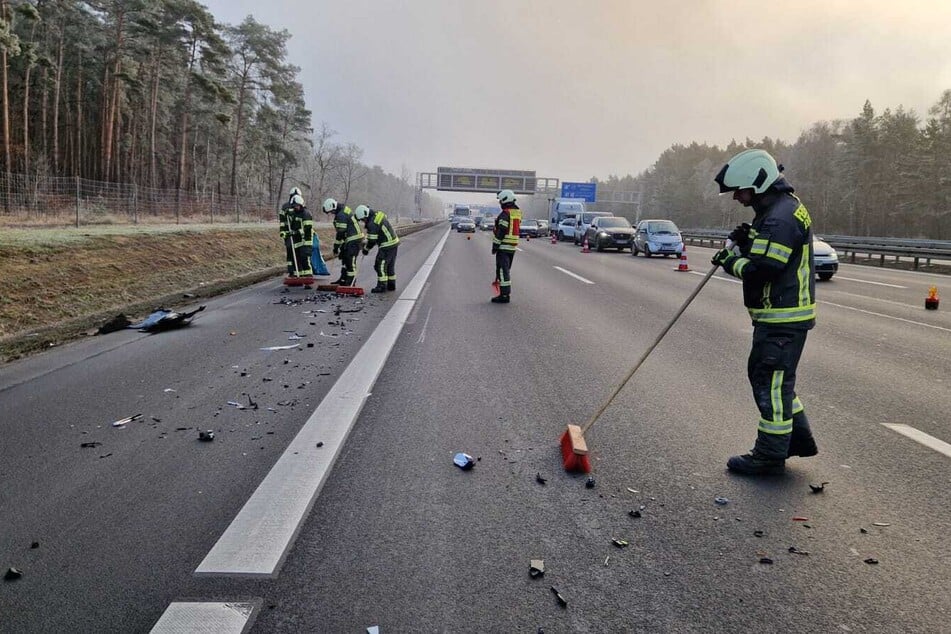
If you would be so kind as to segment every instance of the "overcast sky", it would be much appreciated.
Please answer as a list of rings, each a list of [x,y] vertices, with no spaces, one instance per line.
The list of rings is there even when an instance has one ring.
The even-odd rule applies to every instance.
[[[572,180],[640,173],[672,144],[696,141],[723,146],[733,139],[772,137],[792,141],[815,121],[856,117],[867,98],[878,112],[901,105],[923,116],[951,84],[951,0],[798,0],[794,3],[735,0],[332,0],[215,0],[204,2],[219,22],[237,24],[251,13],[258,21],[290,32],[289,60],[298,67],[315,127],[325,120],[343,142],[355,142],[365,150],[364,160],[398,175],[404,164],[414,173],[442,166],[536,170],[538,176]]]

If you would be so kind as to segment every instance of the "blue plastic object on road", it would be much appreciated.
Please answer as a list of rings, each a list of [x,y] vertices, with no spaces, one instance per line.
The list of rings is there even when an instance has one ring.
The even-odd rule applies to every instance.
[[[324,261],[320,252],[320,246],[317,234],[314,232],[313,238],[312,257],[311,255],[312,264],[312,268],[314,275],[331,275]]]

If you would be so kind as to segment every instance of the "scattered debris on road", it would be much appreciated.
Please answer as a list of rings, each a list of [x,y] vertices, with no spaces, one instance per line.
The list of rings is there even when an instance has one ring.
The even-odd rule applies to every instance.
[[[642,514],[640,510],[635,510],[633,509],[628,511],[628,515],[634,518],[641,518]]]
[[[568,603],[567,601],[554,586],[551,586],[551,591],[554,593],[559,605],[563,608],[567,608]]]
[[[102,445],[102,443],[97,441],[93,441],[89,442],[85,442],[81,443],[80,447],[83,448],[94,448],[98,447]]]
[[[760,557],[759,562],[760,563],[766,565],[772,565],[774,562],[771,558],[767,557]]]
[[[615,546],[619,548],[623,548],[627,547],[630,543],[626,540],[620,539],[613,539],[612,542]]]
[[[729,504],[730,500],[728,498],[720,496],[716,496],[714,499],[715,503],[722,506]]]
[[[214,440],[215,436],[214,432],[211,429],[206,431],[199,431],[199,440],[205,442],[210,442]]]
[[[469,455],[465,453],[460,452],[455,454],[453,460],[454,464],[463,470],[469,470],[473,468],[475,464],[473,458]]]
[[[875,565],[879,563],[878,559],[872,558],[865,558],[864,563],[871,565]]]
[[[547,479],[542,476],[541,476],[540,472],[536,472],[536,478],[535,478],[538,483],[542,485],[546,485]]]
[[[6,572],[4,576],[4,580],[11,581],[16,580],[22,578],[23,574],[20,570],[14,567],[10,567]]]
[[[277,346],[263,347],[259,350],[266,351],[276,351],[287,350],[299,347],[299,344],[295,344],[291,345]]]
[[[112,427],[122,427],[130,422],[136,421],[142,418],[143,414],[140,413],[135,415],[118,420],[112,423]]]
[[[890,523],[882,522],[873,522],[872,526],[881,527],[887,527],[891,525]]]
[[[544,575],[545,569],[544,560],[538,559],[534,559],[530,561],[530,566],[529,573],[532,578],[536,578]]]
[[[585,484],[586,488],[594,488],[596,484],[594,477],[590,476],[587,479]]]
[[[138,323],[126,326],[126,328],[139,330],[145,332],[155,333],[169,330],[176,329],[190,325],[192,319],[196,314],[205,310],[205,305],[201,305],[196,310],[185,312],[178,312],[163,308],[158,309],[149,315],[142,321]]]
[[[809,484],[811,490],[813,494],[823,493],[826,485],[830,482],[825,481],[817,485]]]
[[[802,550],[795,546],[791,546],[787,549],[789,553],[794,554],[805,556],[808,556],[810,553],[807,551]]]

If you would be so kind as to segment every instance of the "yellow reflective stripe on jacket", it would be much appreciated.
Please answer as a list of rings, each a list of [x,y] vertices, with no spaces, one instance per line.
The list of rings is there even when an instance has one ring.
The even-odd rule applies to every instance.
[[[786,323],[793,323],[815,319],[816,314],[815,310],[816,306],[814,303],[807,306],[797,307],[773,308],[749,308],[748,311],[751,317],[754,322],[775,324]]]
[[[521,210],[514,208],[507,209],[509,216],[509,222],[501,221],[500,225],[506,227],[506,233],[501,242],[500,250],[515,251],[519,241],[518,228],[522,218]]]
[[[383,235],[383,239],[379,242],[378,247],[382,249],[392,247],[399,243],[399,238],[388,222],[388,220],[384,212],[378,211],[374,217],[373,224],[377,225],[380,231]],[[378,234],[368,235],[368,240],[372,242],[379,239]]]
[[[803,245],[802,250],[802,254],[797,274],[799,285],[799,305],[805,305],[811,301],[810,290],[810,280],[811,276],[810,265],[812,259],[811,246],[811,242]]]

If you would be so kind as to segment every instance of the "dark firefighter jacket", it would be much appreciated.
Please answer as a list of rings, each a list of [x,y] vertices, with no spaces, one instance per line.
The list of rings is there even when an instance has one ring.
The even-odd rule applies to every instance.
[[[364,249],[369,250],[378,244],[380,249],[383,250],[391,248],[399,243],[399,238],[393,229],[385,213],[381,211],[376,210],[372,211],[367,223],[367,242]]]
[[[313,244],[313,218],[310,212],[304,207],[300,207],[291,203],[285,203],[282,207],[279,215],[280,225],[280,237],[285,240],[289,235],[292,239],[294,248]]]
[[[806,208],[793,193],[793,188],[782,177],[753,203],[755,213],[748,243],[741,245],[741,257],[737,258],[728,272],[743,281],[744,303],[755,325],[779,325],[799,329],[808,329],[814,327],[816,314],[815,289],[815,269],[812,245],[811,218]]]
[[[358,221],[349,207],[344,206],[336,212],[334,219],[334,225],[336,232],[334,244],[335,247],[341,249],[348,245],[362,242],[364,235]]]
[[[493,245],[497,247],[499,251],[515,252],[519,239],[519,232],[522,215],[520,209],[514,205],[503,209],[496,219],[493,240]]]

